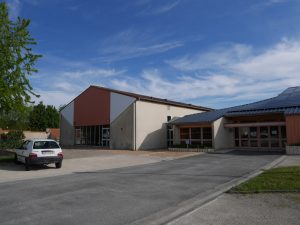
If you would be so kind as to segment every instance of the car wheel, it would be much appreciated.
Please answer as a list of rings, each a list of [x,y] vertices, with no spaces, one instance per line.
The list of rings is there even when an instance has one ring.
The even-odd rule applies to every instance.
[[[62,162],[57,162],[59,163],[55,163],[56,168],[61,168],[62,166]]]
[[[30,170],[30,167],[29,162],[27,158],[25,158],[25,170],[28,171]]]
[[[20,164],[20,163],[17,158],[17,154],[15,152],[14,159],[14,163],[16,164]]]

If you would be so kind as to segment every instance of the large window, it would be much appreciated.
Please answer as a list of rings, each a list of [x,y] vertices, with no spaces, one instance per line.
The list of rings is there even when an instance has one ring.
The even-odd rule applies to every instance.
[[[279,147],[284,148],[286,143],[286,127],[284,126],[263,126],[259,127],[243,127],[237,128],[237,127],[234,129],[235,133],[235,146],[238,147],[254,147],[273,148],[277,148]]]
[[[110,140],[110,128],[107,124],[106,126],[101,125],[98,125],[94,126],[81,126],[74,128],[76,129],[75,142],[77,144],[85,145],[104,146],[109,146]]]
[[[194,127],[192,128],[180,128],[180,135],[181,143],[184,144],[185,144],[187,140],[191,145],[198,146],[202,146],[211,147],[212,145],[212,128],[210,127]]]
[[[190,128],[181,128],[180,131],[180,139],[183,140],[190,139]]]

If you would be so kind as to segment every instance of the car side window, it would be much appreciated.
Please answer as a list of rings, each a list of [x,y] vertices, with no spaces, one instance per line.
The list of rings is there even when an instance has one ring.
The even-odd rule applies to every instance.
[[[22,150],[27,150],[27,146],[29,142],[30,141],[25,141],[22,146]]]

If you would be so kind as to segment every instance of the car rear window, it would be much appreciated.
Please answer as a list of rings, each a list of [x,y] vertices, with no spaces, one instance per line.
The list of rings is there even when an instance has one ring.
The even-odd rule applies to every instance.
[[[51,149],[60,148],[58,144],[56,142],[52,141],[35,141],[33,147],[33,149]]]

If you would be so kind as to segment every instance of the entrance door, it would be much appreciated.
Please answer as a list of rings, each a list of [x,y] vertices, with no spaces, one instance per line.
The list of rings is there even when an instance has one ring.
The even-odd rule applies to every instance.
[[[103,127],[102,130],[102,146],[109,146],[110,136],[110,129],[106,127]]]
[[[81,129],[75,129],[75,144],[81,144]]]

